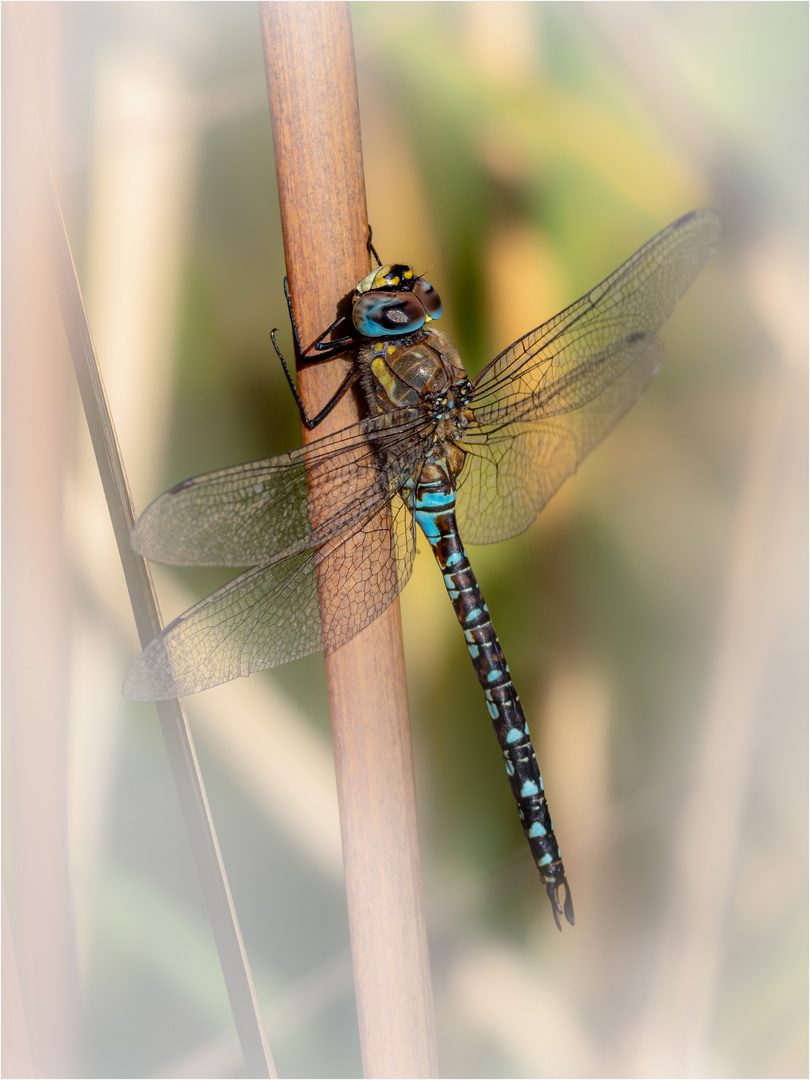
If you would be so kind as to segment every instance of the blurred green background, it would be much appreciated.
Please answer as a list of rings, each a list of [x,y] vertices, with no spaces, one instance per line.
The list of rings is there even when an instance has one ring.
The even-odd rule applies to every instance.
[[[402,599],[441,1075],[448,1076],[807,1076],[807,5],[795,3],[603,4],[366,2],[352,5],[370,219],[382,261],[407,261],[429,277],[444,299],[443,324],[474,374],[503,347],[592,287],[665,224],[696,206],[714,205],[724,218],[722,245],[663,331],[668,359],[650,390],[525,534],[470,553],[530,720],[576,905],[577,927],[558,936],[519,827],[486,710],[436,567],[424,553]],[[61,182],[72,244],[138,510],[183,477],[298,446],[299,422],[268,337],[275,325],[291,350],[282,286],[284,268],[257,10],[253,4],[63,4],[59,48]],[[137,646],[86,436],[77,418],[64,453],[67,548],[72,574],[68,821],[80,997],[79,1076],[239,1076],[243,1066],[154,711],[122,701],[119,688]],[[322,663],[318,655],[189,700],[188,709],[279,1075],[308,1077],[361,1075]],[[158,590],[167,620],[228,577],[225,573],[158,571]],[[25,918],[10,854],[5,881],[12,916]],[[317,798],[300,790],[304,761]]]

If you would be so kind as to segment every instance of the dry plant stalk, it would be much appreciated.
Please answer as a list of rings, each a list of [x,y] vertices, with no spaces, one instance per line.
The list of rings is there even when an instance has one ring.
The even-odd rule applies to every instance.
[[[336,768],[358,1019],[365,1076],[418,1077],[437,1075],[434,1020],[422,887],[412,755],[398,602],[394,602],[380,617],[347,644],[327,651],[325,657]],[[368,232],[349,6],[344,3],[263,3],[261,17],[288,279],[302,342],[306,347],[334,318],[337,303],[369,270]],[[310,414],[315,414],[347,375],[345,362],[306,365],[299,373],[301,394]],[[348,394],[316,432],[318,438],[357,420],[356,407]],[[320,495],[309,508],[316,515]]]

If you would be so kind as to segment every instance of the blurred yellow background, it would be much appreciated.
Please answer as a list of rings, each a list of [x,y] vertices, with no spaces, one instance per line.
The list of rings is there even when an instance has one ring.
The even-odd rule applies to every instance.
[[[352,5],[370,219],[382,261],[409,261],[444,299],[443,325],[474,374],[500,350],[586,291],[671,220],[703,204],[718,208],[725,226],[719,249],[663,331],[668,358],[649,391],[523,536],[470,552],[530,721],[576,905],[577,927],[557,934],[517,821],[486,710],[436,567],[424,553],[402,598],[441,1074],[445,1076],[807,1076],[807,5],[792,3],[366,3]],[[46,4],[57,116],[50,136],[80,280],[138,510],[183,477],[300,445],[299,420],[268,338],[274,325],[292,352],[282,288],[284,269],[257,11],[253,4]],[[138,648],[97,474],[59,335],[54,410],[66,410],[35,463],[4,423],[4,490],[37,504],[47,472],[63,504],[66,586],[63,681],[67,912],[60,985],[77,987],[75,1026],[58,1037],[78,1076],[240,1076],[241,1057],[154,710],[123,701],[119,686]],[[317,655],[186,702],[276,1064],[284,1076],[359,1076],[360,1068],[322,660]],[[29,830],[24,799],[46,781],[15,758],[17,708],[5,699],[4,881],[24,995],[36,1014],[36,978],[25,976],[37,925],[26,861],[59,862]],[[155,569],[167,621],[229,575]],[[23,361],[4,340],[4,384]],[[44,648],[29,678],[47,680],[52,666]],[[15,419],[36,438],[42,413]],[[4,51],[16,47],[4,6]]]

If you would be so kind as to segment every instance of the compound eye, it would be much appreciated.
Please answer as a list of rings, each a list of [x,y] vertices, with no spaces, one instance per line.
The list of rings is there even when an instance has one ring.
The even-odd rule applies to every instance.
[[[352,313],[353,322],[357,330],[365,337],[395,336],[407,334],[419,329],[425,323],[425,310],[419,300],[411,292],[394,292],[372,291],[357,298],[354,303]]]
[[[417,297],[427,313],[433,319],[438,319],[442,313],[442,303],[438,292],[425,280],[420,278],[416,280],[413,286],[413,294]]]

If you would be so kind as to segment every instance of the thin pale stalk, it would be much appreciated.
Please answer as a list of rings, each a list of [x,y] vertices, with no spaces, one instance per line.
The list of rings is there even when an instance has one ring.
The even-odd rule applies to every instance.
[[[3,956],[3,1034],[3,1076],[16,1076],[15,1064],[37,1076],[75,1076],[80,1068],[80,996],[68,831],[69,572],[64,543],[64,468],[69,416],[60,324],[48,286],[50,247],[47,226],[43,220],[39,127],[58,132],[65,105],[60,90],[63,44],[61,12],[56,5],[2,5],[2,149],[3,153],[2,404],[3,583],[2,599],[4,886],[8,907],[4,935],[13,945]]]
[[[437,1075],[432,995],[426,934],[412,756],[399,608],[395,601],[382,616],[343,647],[328,650],[325,657],[335,760],[359,1029],[365,1076],[421,1077]],[[310,343],[335,318],[335,305],[369,270],[368,231],[353,51],[348,3],[262,3],[260,7],[287,271],[302,343]],[[310,415],[314,415],[346,376],[347,362],[337,360],[305,367],[299,371],[301,395]],[[358,419],[356,404],[349,394],[317,429],[316,438]]]
[[[178,700],[156,703],[167,750],[205,899],[239,1039],[251,1077],[276,1077],[262,1022],[256,995],[187,718]],[[62,316],[97,462],[102,481],[141,643],[144,647],[161,629],[161,619],[147,562],[131,550],[129,538],[135,519],[128,483],[79,288],[77,277],[55,192],[49,188],[49,207],[53,232],[56,284]]]

